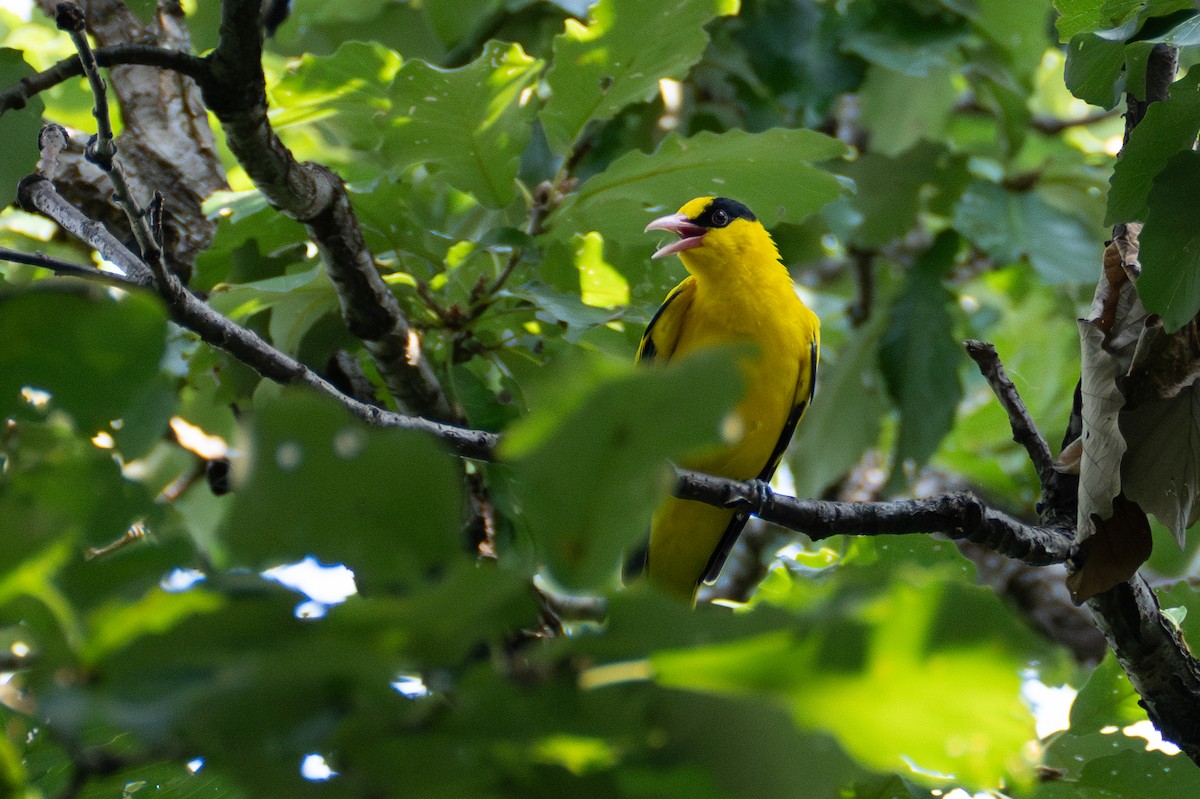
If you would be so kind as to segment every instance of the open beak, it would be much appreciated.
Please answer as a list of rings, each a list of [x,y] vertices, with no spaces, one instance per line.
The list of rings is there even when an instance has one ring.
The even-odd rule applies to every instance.
[[[653,230],[664,230],[672,232],[679,236],[680,240],[671,242],[661,247],[652,255],[652,259],[657,259],[686,250],[702,246],[704,236],[708,229],[694,224],[682,213],[677,213],[657,218],[652,221],[645,227],[644,232],[649,232]]]

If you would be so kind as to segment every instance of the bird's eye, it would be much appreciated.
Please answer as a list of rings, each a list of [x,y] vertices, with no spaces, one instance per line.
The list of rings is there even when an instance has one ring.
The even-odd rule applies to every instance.
[[[715,227],[723,227],[730,223],[729,215],[723,210],[717,209],[712,213],[712,222]]]

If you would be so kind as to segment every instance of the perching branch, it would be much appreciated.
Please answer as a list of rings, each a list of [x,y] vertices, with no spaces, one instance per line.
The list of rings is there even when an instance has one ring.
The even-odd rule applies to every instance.
[[[955,540],[969,540],[1012,558],[1039,565],[1063,562],[1073,553],[1074,541],[1068,530],[1030,526],[988,506],[969,492],[960,492],[933,498],[879,502],[841,502],[799,499],[774,493],[767,484],[760,481],[738,482],[680,469],[675,495],[721,507],[744,509],[765,520],[805,534],[816,541],[838,535],[900,535],[918,533],[942,533]]]

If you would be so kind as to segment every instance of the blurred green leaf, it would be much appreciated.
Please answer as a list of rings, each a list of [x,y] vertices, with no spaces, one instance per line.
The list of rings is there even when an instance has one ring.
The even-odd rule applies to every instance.
[[[718,16],[738,13],[739,0],[670,0],[650,4],[636,0],[602,0],[592,8],[587,26],[568,18],[564,33],[554,39],[554,60],[546,78],[551,94],[540,116],[552,148],[563,154],[576,143],[588,121],[609,119],[627,105],[648,100],[657,92],[660,78],[681,79],[699,58],[709,38],[701,26]]]
[[[879,6],[880,18],[872,28],[856,31],[845,37],[844,49],[858,55],[872,63],[909,76],[922,77],[929,75],[931,69],[940,69],[954,66],[957,62],[957,53],[970,37],[970,30],[963,19],[940,15],[914,13],[914,7],[898,3]]]
[[[839,172],[855,181],[856,192],[851,201],[861,215],[861,221],[853,235],[854,243],[869,247],[885,245],[908,232],[918,221],[918,213],[935,203],[952,204],[967,183],[966,161],[963,157],[951,153],[944,145],[923,141],[895,158],[869,152],[838,168]]]
[[[956,784],[967,786],[993,784],[1003,776],[1020,775],[1029,768],[1017,752],[1033,735],[1033,719],[1021,703],[1017,653],[1002,653],[979,639],[987,635],[972,619],[994,600],[981,589],[943,586],[934,579],[913,583],[894,581],[873,598],[827,608],[819,629],[798,636],[782,630],[732,642],[653,654],[651,662],[656,681],[661,684],[726,695],[770,696],[790,710],[798,725],[832,731],[846,751],[867,768],[888,771],[905,769],[906,762],[915,765],[913,778],[945,786],[929,773],[952,775]],[[970,742],[947,745],[965,730],[970,730]],[[973,700],[966,706],[959,699],[965,692]]]
[[[862,124],[870,133],[870,151],[886,156],[897,156],[922,139],[934,140],[942,136],[958,93],[953,81],[959,70],[956,64],[930,67],[925,75],[909,75],[876,65],[869,70],[860,91]]]
[[[888,409],[876,363],[880,341],[888,316],[876,312],[870,325],[856,330],[830,364],[823,358],[818,373],[817,392],[812,405],[799,426],[790,451],[789,459],[797,497],[817,497],[850,470],[861,458],[864,452],[878,441],[882,417]]]
[[[889,393],[900,410],[901,418],[896,444],[896,462],[898,466],[908,458],[922,465],[934,452],[953,424],[956,406],[963,394],[958,370],[965,354],[953,337],[953,322],[948,310],[954,298],[941,282],[948,276],[959,246],[959,238],[952,233],[943,233],[910,271],[907,282],[891,309],[889,326],[879,346],[879,366]],[[898,467],[893,474],[898,477],[903,471]]]
[[[696,354],[661,369],[638,369],[603,380],[589,389],[567,387],[558,407],[535,413],[507,433],[500,448],[502,457],[513,464],[518,484],[525,487],[520,500],[541,556],[555,578],[568,587],[594,589],[608,587],[620,564],[621,553],[646,534],[653,509],[670,487],[672,476],[667,461],[721,441],[721,422],[740,395],[741,382],[735,367],[734,351],[721,349]]]
[[[160,589],[154,589],[134,603],[124,604],[113,603],[98,609],[88,621],[90,630],[87,645],[81,655],[84,661],[93,665],[145,635],[161,634],[192,615],[215,611],[222,606],[222,596],[201,590],[193,590],[177,593],[167,593]]]
[[[1195,202],[1196,187],[1200,185],[1200,154],[1189,149],[1172,155],[1154,181],[1147,200],[1146,221],[1140,236],[1140,258],[1143,270],[1137,284],[1138,294],[1148,312],[1161,315],[1167,331],[1175,331],[1192,319],[1200,309],[1200,207]]]
[[[1147,200],[1154,178],[1162,172],[1170,156],[1193,145],[1200,130],[1200,67],[1192,67],[1186,76],[1173,84],[1168,101],[1151,103],[1143,119],[1132,131],[1112,174],[1104,224],[1108,225],[1145,220]]]
[[[76,290],[78,286],[64,285],[42,291],[0,297],[0,401],[0,418],[12,416],[28,417],[32,411],[29,401],[21,397],[23,387],[49,392],[48,408],[71,413],[80,431],[89,434],[109,429],[111,420],[121,419],[127,410],[141,399],[143,393],[156,387],[155,381],[164,347],[165,314],[155,299],[134,293],[118,301],[88,296]]]
[[[490,42],[476,61],[459,69],[443,70],[419,61],[410,61],[397,73],[390,95],[394,111],[391,128],[385,132],[384,153],[399,169],[418,163],[432,166],[447,183],[471,195],[488,207],[503,208],[515,198],[514,182],[521,154],[529,140],[533,106],[525,92],[541,70],[541,62],[525,54],[519,45]]]
[[[478,25],[490,22],[488,17],[504,7],[504,0],[427,0],[422,5],[431,26],[445,45],[449,47],[455,45]]]
[[[8,207],[16,199],[17,185],[20,180],[33,172],[39,158],[38,140],[44,104],[39,94],[33,93],[24,108],[11,110],[0,118],[0,140],[6,142],[5,156],[0,162],[0,207]],[[5,47],[0,49],[0,86],[13,86],[34,71],[24,59],[24,55],[21,51]]]
[[[257,408],[252,422],[250,447],[234,495],[233,505],[222,535],[234,563],[262,567],[297,561],[310,554],[327,563],[344,563],[360,576],[360,585],[395,585],[415,582],[460,554],[460,471],[456,461],[427,435],[409,431],[368,428],[328,401],[296,390]]]

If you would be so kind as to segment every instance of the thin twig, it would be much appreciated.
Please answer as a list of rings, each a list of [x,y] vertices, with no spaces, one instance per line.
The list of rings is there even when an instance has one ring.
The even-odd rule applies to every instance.
[[[77,51],[92,92],[94,101],[93,114],[97,122],[97,132],[89,142],[84,156],[106,173],[113,186],[115,200],[125,213],[142,255],[141,261],[150,268],[160,292],[170,301],[182,291],[182,285],[166,264],[161,235],[161,196],[156,193],[148,210],[139,203],[128,181],[122,162],[118,158],[108,106],[106,86],[86,33],[84,12],[77,4],[63,1],[56,8],[56,22],[59,28],[68,32]]]
[[[172,70],[193,78],[206,72],[207,66],[201,58],[191,54],[152,45],[138,44],[122,44],[93,50],[96,62],[102,67],[129,65],[149,66]],[[0,91],[0,113],[23,108],[31,98],[68,80],[84,75],[84,67],[77,56],[70,56],[43,71],[27,76],[14,85]]]
[[[1006,373],[993,344],[976,340],[967,340],[964,344],[967,353],[975,362],[1007,414],[1014,440],[1026,450],[1033,464],[1041,485],[1045,486],[1054,474],[1053,457],[1046,441],[1039,431],[1018,391]]]
[[[29,265],[49,270],[60,276],[67,277],[76,277],[118,288],[127,289],[144,288],[143,285],[124,276],[111,272],[106,272],[91,266],[72,263],[39,253],[26,253],[5,248],[0,248],[0,261]]]

